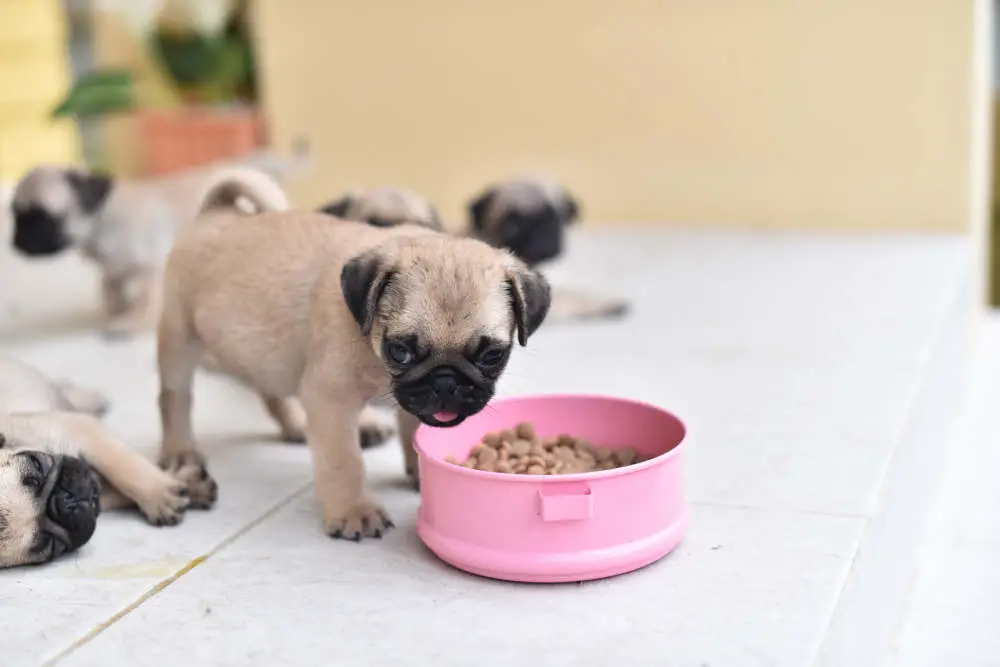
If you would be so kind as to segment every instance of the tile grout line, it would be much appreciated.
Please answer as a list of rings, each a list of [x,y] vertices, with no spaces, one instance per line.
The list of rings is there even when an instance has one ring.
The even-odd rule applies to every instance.
[[[171,575],[160,581],[129,604],[93,628],[52,657],[44,661],[41,667],[52,667],[69,656],[72,652],[88,643],[105,631],[200,565],[275,514],[307,491],[312,485],[311,481],[287,496],[261,515],[217,544],[204,554],[195,557]]]
[[[954,304],[961,301],[961,291],[967,276],[967,272],[963,272],[957,282],[958,297],[949,289],[942,298],[942,311],[919,359],[919,371],[907,395],[904,410],[893,439],[893,444],[888,458],[880,476],[878,489],[872,514],[866,517],[863,528],[844,577],[837,591],[832,609],[824,624],[820,639],[809,660],[810,667],[819,667],[824,648],[830,636],[838,611],[841,606],[866,545],[871,537],[872,523],[876,518],[884,500],[886,483],[892,471],[903,444],[903,439],[915,412],[921,394],[930,380],[928,376],[933,366],[934,357],[938,352],[938,345],[947,338],[947,328]]]

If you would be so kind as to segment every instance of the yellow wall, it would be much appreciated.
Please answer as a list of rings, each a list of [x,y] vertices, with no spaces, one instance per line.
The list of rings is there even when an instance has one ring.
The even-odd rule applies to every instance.
[[[309,206],[331,198],[347,186],[382,183],[407,184],[439,201],[447,217],[459,216],[466,198],[489,180],[526,170],[554,173],[581,194],[589,221],[655,221],[769,228],[969,229],[974,2],[958,0],[730,0],[499,0],[411,2],[376,0],[286,0],[255,3],[265,104],[277,146],[287,150],[300,135],[312,141],[318,159],[315,176],[293,187],[293,196]]]
[[[0,180],[15,180],[39,162],[72,163],[79,159],[80,145],[75,125],[71,120],[51,121],[48,116],[51,110],[65,94],[72,80],[71,69],[67,53],[67,29],[60,0],[0,0]]]

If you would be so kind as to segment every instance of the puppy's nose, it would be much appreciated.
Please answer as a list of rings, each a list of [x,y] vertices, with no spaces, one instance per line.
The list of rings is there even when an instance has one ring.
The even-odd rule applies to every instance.
[[[435,392],[440,396],[452,396],[457,392],[458,388],[457,378],[451,373],[442,373],[435,377],[432,384]]]

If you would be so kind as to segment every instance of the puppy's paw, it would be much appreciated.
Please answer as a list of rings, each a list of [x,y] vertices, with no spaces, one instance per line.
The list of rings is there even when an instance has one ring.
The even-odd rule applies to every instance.
[[[414,490],[419,491],[420,489],[420,480],[419,467],[415,465],[413,466],[407,466],[405,472],[410,484]]]
[[[387,423],[373,421],[372,423],[364,423],[359,427],[360,449],[368,449],[382,444],[394,436],[396,432],[395,428],[391,424]]]
[[[365,537],[379,538],[395,526],[385,510],[372,500],[362,499],[343,512],[339,512],[327,517],[325,523],[325,531],[329,537],[358,541]]]
[[[615,319],[623,317],[628,314],[630,307],[630,303],[624,300],[610,299],[604,303],[599,315],[601,317],[609,319]]]
[[[103,336],[106,340],[113,341],[125,341],[135,337],[139,332],[140,328],[131,317],[114,317],[106,322],[102,331]]]
[[[215,504],[218,497],[218,486],[207,470],[204,458],[199,452],[188,450],[165,458],[160,461],[160,465],[169,475],[183,484],[187,489],[190,509],[211,509]]]
[[[184,483],[167,475],[163,475],[161,479],[141,497],[135,499],[139,509],[149,523],[155,526],[173,526],[180,523],[189,504],[188,489]]]

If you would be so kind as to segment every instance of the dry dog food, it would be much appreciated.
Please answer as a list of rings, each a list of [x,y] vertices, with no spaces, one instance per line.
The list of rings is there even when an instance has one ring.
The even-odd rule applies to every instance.
[[[565,434],[545,439],[538,437],[532,423],[524,422],[514,428],[484,435],[482,441],[473,447],[465,461],[460,461],[450,456],[445,459],[449,463],[483,471],[520,474],[546,475],[584,473],[611,469],[631,465],[642,460],[635,449],[629,447],[618,449],[602,446],[595,446],[584,439]]]

